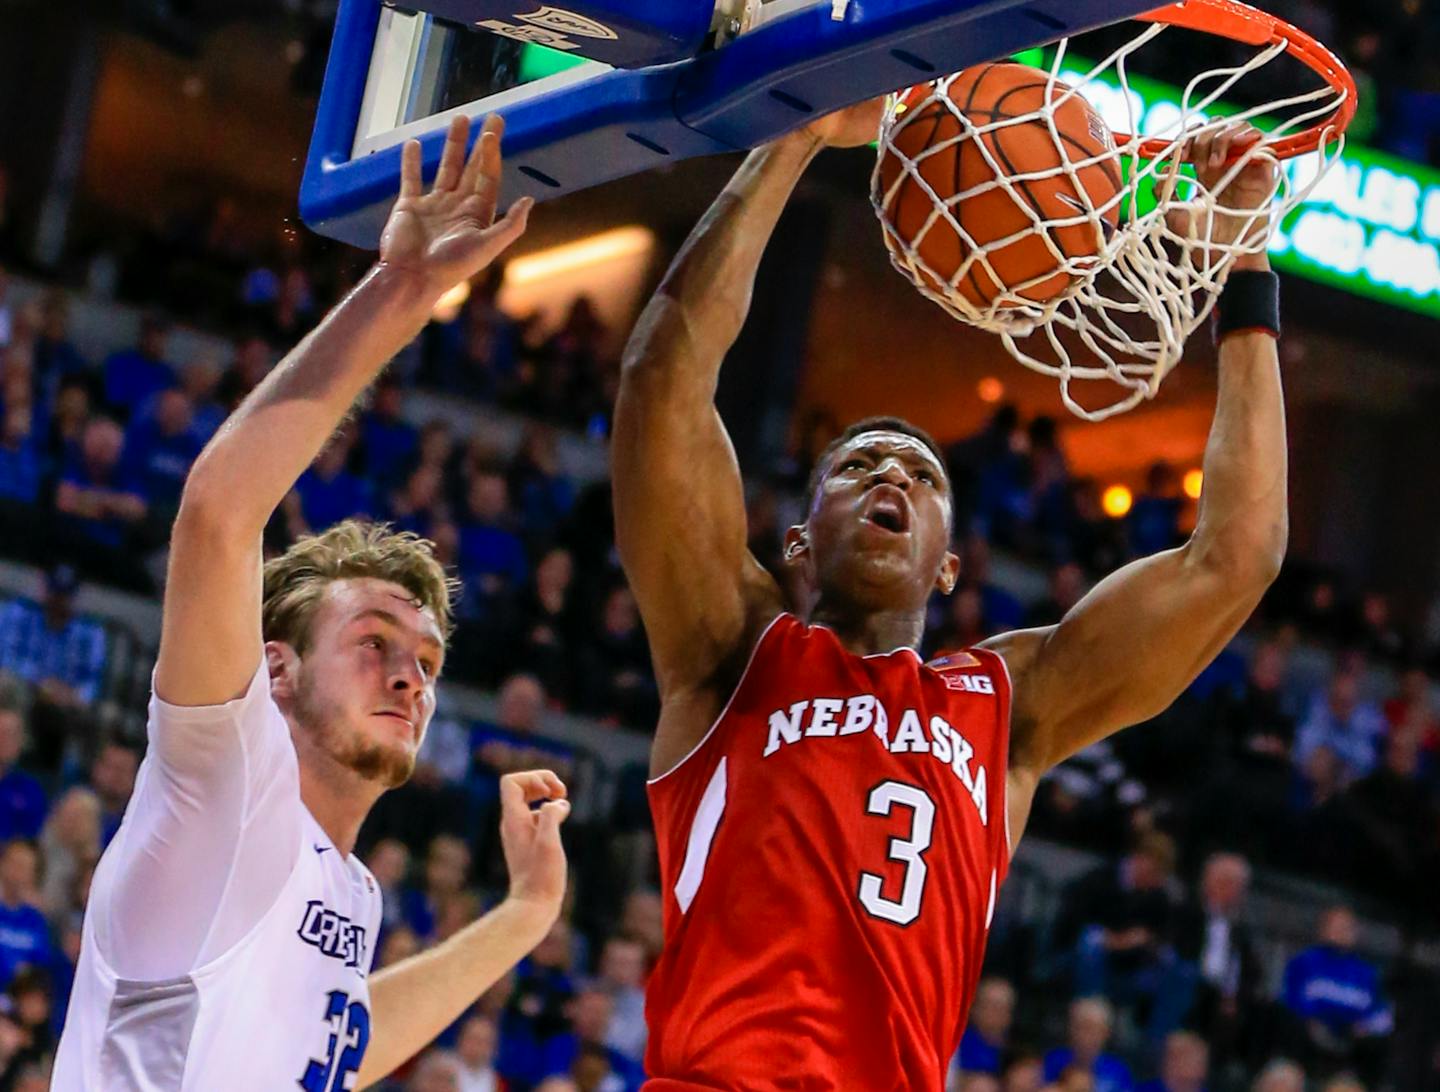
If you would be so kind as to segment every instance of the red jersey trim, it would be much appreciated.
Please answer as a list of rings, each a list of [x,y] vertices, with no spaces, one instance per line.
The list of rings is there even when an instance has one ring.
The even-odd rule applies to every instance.
[[[754,645],[741,675],[737,681],[726,704],[701,739],[678,761],[669,769],[657,776],[647,780],[647,786],[654,786],[677,771],[701,750],[724,720],[745,682],[760,650],[770,632],[781,619],[787,616],[788,612],[782,611],[775,616],[761,632]]]

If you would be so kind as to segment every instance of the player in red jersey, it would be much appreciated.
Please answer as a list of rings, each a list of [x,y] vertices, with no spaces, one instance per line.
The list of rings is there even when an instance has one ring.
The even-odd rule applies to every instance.
[[[772,1089],[939,1092],[975,987],[995,897],[1043,772],[1093,742],[1163,711],[1237,631],[1279,569],[1287,536],[1285,432],[1275,339],[1263,330],[1237,329],[1220,348],[1218,406],[1204,462],[1205,490],[1196,531],[1186,546],[1132,563],[1103,581],[1056,626],[1008,634],[927,665],[916,654],[931,591],[951,592],[957,579],[949,482],[933,440],[905,422],[880,418],[854,426],[818,460],[804,524],[788,529],[783,556],[799,591],[794,602],[748,552],[742,479],[713,401],[720,364],[744,322],[761,253],[803,169],[824,146],[857,146],[874,138],[880,109],[874,104],[836,114],[753,153],[693,233],[639,322],[626,355],[615,423],[613,471],[619,551],[644,617],[663,700],[650,786],[664,881],[666,947],[649,988],[651,1092]],[[1233,182],[1221,205],[1256,208],[1270,197],[1269,167],[1256,166]],[[1208,181],[1219,178],[1235,129],[1194,150]],[[1264,257],[1248,259],[1251,289],[1267,287]]]

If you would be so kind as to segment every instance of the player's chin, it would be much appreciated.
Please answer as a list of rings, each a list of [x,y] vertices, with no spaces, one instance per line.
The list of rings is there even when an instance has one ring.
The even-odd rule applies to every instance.
[[[347,765],[365,780],[392,789],[405,784],[413,774],[416,763],[416,751],[407,745],[393,741],[379,742],[372,741],[357,747],[349,757]]]
[[[851,592],[850,598],[861,605],[872,606],[876,609],[893,609],[897,603],[908,599],[910,590],[918,585],[917,565],[906,553],[883,551],[856,553],[852,558],[846,582]]]

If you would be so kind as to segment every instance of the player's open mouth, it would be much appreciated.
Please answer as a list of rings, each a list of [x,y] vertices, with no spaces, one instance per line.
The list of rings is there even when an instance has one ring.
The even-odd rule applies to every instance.
[[[882,485],[876,487],[866,504],[862,519],[873,526],[894,534],[905,534],[910,530],[910,511],[909,506],[900,490],[893,486]]]

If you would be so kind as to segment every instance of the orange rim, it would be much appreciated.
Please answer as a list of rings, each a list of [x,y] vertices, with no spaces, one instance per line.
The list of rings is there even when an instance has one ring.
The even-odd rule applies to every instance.
[[[1237,0],[1179,0],[1166,6],[1136,17],[1140,21],[1166,24],[1213,34],[1246,44],[1262,47],[1283,43],[1288,54],[1303,63],[1345,97],[1333,113],[1306,130],[1281,139],[1267,146],[1278,158],[1287,159],[1314,151],[1324,142],[1331,143],[1347,129],[1357,109],[1357,88],[1352,76],[1333,51],[1297,27]],[[1159,158],[1174,142],[1153,138],[1142,143],[1138,152],[1143,158]],[[1131,136],[1116,134],[1117,143],[1125,144]]]

